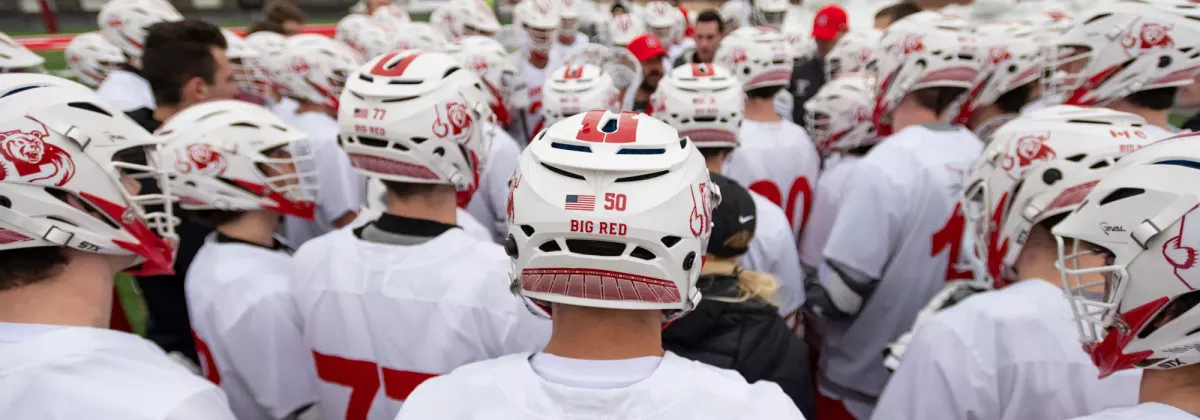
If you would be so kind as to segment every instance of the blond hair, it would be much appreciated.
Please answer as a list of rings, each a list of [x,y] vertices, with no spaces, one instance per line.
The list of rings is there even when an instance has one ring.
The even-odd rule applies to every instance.
[[[740,257],[720,258],[708,254],[701,270],[701,275],[727,275],[736,274],[739,294],[735,297],[726,297],[714,296],[709,298],[715,300],[733,303],[739,303],[753,299],[757,299],[777,305],[774,299],[780,287],[779,282],[770,274],[742,269],[740,265]]]

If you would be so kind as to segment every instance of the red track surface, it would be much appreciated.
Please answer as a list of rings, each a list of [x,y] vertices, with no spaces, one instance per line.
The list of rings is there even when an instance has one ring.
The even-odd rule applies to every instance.
[[[73,38],[76,34],[58,34],[56,35],[22,36],[14,37],[16,41],[34,52],[43,52],[62,51]],[[336,27],[332,24],[326,24],[322,25],[307,25],[303,30],[304,33],[315,33],[333,37]],[[229,29],[239,34],[244,34],[245,27],[232,27],[227,29]]]

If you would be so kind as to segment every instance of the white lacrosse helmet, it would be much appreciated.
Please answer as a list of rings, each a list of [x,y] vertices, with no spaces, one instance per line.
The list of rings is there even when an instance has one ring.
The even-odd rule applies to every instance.
[[[675,45],[679,40],[683,33],[678,30],[678,22],[681,12],[675,7],[664,1],[652,1],[647,3],[644,9],[644,23],[648,32],[658,37],[663,44],[668,46]]]
[[[687,138],[680,138],[673,128],[644,114],[595,110],[567,118],[542,131],[520,157],[518,168],[510,180],[508,216],[509,232],[505,247],[514,264],[512,288],[526,298],[531,310],[540,315],[551,316],[551,303],[626,310],[663,310],[665,322],[675,319],[693,309],[701,297],[696,285],[712,224],[712,210],[719,201],[719,193],[709,178],[703,157]]]
[[[559,28],[561,19],[559,15],[558,4],[553,0],[523,0],[514,7],[514,21],[520,23],[520,28],[524,31],[534,50],[541,51],[548,51],[554,45],[554,32]]]
[[[7,73],[44,73],[43,65],[45,61],[43,57],[31,51],[20,44],[6,34],[0,32],[0,74]]]
[[[349,75],[357,69],[361,60],[358,53],[345,44],[318,34],[302,34],[289,37],[282,60],[285,71],[281,74],[276,74],[275,82],[283,87],[287,95],[298,100],[319,104],[337,110],[339,105],[339,97]]]
[[[570,64],[552,71],[542,90],[542,107],[543,125],[547,127],[564,119],[584,111],[597,110],[608,110],[612,112],[619,112],[621,107],[620,93],[610,76],[599,67],[591,64]]]
[[[400,35],[396,32],[408,30],[410,28],[396,29],[375,20],[362,20],[353,25],[348,25],[344,28],[340,28],[334,38],[352,48],[365,58],[372,58],[394,50],[397,42],[396,40]]]
[[[381,24],[394,30],[398,30],[403,28],[413,21],[407,12],[400,6],[394,4],[390,4],[385,6],[377,8],[371,15],[372,19]]]
[[[1073,210],[1075,206],[1051,202],[1067,187],[1101,174],[1111,166],[1114,160],[1150,141],[1142,130],[1145,120],[1137,115],[1100,108],[1084,108],[1066,105],[1043,108],[1018,117],[996,130],[986,149],[976,160],[968,176],[962,204],[967,234],[972,235],[975,248],[969,258],[993,286],[1000,287],[1021,279],[1013,269],[1025,240],[1034,225]]]
[[[436,29],[427,23],[421,22],[412,22],[401,30],[393,31],[393,35],[396,37],[395,44],[395,50],[412,49],[418,49],[432,52],[444,50],[449,41]]]
[[[233,211],[266,210],[312,220],[318,191],[315,163],[304,133],[288,126],[269,110],[258,105],[238,100],[222,100],[202,103],[184,109],[165,122],[154,134],[166,143],[158,153],[164,168],[171,168],[173,189],[183,209]],[[279,150],[287,154],[276,155]]]
[[[843,152],[875,144],[880,138],[876,135],[871,121],[872,99],[870,81],[864,74],[849,73],[826,83],[816,92],[814,96],[804,103],[806,126],[810,132],[814,144],[821,155],[826,156],[836,151]]]
[[[749,16],[748,3],[742,0],[727,0],[719,7],[719,12],[727,32],[731,32],[748,25]]]
[[[356,37],[354,34],[359,31],[362,26],[373,25],[379,24],[368,16],[363,14],[350,14],[339,20],[335,27],[335,33],[333,39],[350,45]]]
[[[976,41],[968,22],[933,12],[919,12],[895,22],[884,35],[876,52],[868,65],[875,73],[873,121],[880,136],[891,135],[891,113],[905,96],[912,92],[926,88],[945,87],[963,88],[963,98],[967,89],[971,88],[980,69],[981,63]],[[948,121],[957,116],[958,106],[951,105],[944,116]]]
[[[1200,67],[1200,26],[1195,23],[1200,17],[1200,12],[1191,4],[1174,5],[1163,3],[1120,2],[1099,6],[1080,16],[1066,33],[1057,39],[1057,53],[1052,57],[1053,75],[1048,84],[1050,94],[1062,98],[1066,104],[1081,105],[1100,105],[1142,91],[1190,84]]]
[[[726,68],[710,63],[691,63],[675,68],[664,77],[650,98],[654,117],[665,122],[677,130],[680,136],[689,138],[700,148],[736,148],[739,144],[739,131],[743,118],[745,95],[738,80]]]
[[[558,7],[560,19],[559,32],[566,35],[572,34],[578,29],[582,12],[585,6],[582,0],[557,0],[559,4]]]
[[[789,54],[793,61],[804,61],[816,56],[818,52],[815,41],[808,32],[796,29],[789,29],[783,32]]]
[[[504,46],[494,39],[483,36],[468,36],[460,39],[456,42],[448,45],[446,53],[452,55],[461,65],[474,71],[484,81],[491,96],[490,105],[498,123],[506,127],[511,123],[512,109],[517,109],[518,105],[510,102],[518,99],[521,81],[517,75],[518,71],[510,59]]]
[[[779,32],[767,27],[748,27],[736,30],[723,38],[715,54],[714,62],[730,70],[740,81],[744,90],[748,91],[764,87],[781,86],[785,87],[789,84],[792,71],[792,62],[785,39]]]
[[[609,29],[610,27],[611,41],[613,46],[624,47],[633,39],[641,35],[647,33],[643,23],[638,17],[631,13],[627,13],[622,15],[614,17],[610,22]]]
[[[452,41],[465,36],[477,35],[492,36],[500,30],[500,25],[491,9],[481,0],[451,0],[438,6],[432,13],[430,17],[430,25],[439,30],[446,39]]]
[[[465,205],[479,185],[479,179],[490,144],[485,125],[494,120],[488,102],[490,94],[478,76],[445,53],[404,50],[386,54],[365,64],[350,78],[342,97],[344,105],[340,108],[338,121],[341,128],[341,144],[354,168],[364,175],[395,182],[454,185],[460,193],[459,203]]]
[[[1171,369],[1200,363],[1200,336],[1194,333],[1200,326],[1200,310],[1197,306],[1197,251],[1200,247],[1200,212],[1196,211],[1200,201],[1200,164],[1195,132],[1153,143],[1126,156],[1099,182],[1091,181],[1074,187],[1060,197],[1062,201],[1081,202],[1080,207],[1052,230],[1059,244],[1059,267],[1084,345],[1103,378],[1124,368]],[[1081,260],[1097,253],[1107,256],[1106,266],[1087,268]]]
[[[222,29],[227,45],[226,54],[231,66],[234,79],[241,92],[258,97],[265,97],[271,89],[271,78],[263,55],[240,36],[230,30]]]
[[[0,250],[42,247],[66,247],[90,253],[137,256],[138,276],[173,273],[175,226],[179,221],[173,216],[167,172],[160,169],[154,151],[162,143],[119,110],[109,105],[87,87],[68,80],[41,74],[13,74],[0,77],[0,140],[0,163],[6,175],[0,182],[4,205],[0,207],[0,232],[6,240],[0,242]],[[126,185],[131,180],[158,183],[155,191],[129,191]],[[83,209],[67,201],[78,201]]]
[[[965,125],[973,114],[980,108],[993,104],[1002,96],[1018,88],[1038,81],[1044,72],[1045,62],[1041,54],[1041,48],[1036,40],[1037,32],[1033,27],[1018,24],[1003,23],[983,25],[978,29],[977,34],[983,58],[981,69],[967,95],[955,122]]]
[[[104,4],[97,16],[98,25],[101,33],[106,39],[121,49],[125,55],[140,58],[147,34],[148,27],[155,23],[166,21],[180,21],[184,18],[175,8],[165,1],[151,0],[114,0]]]
[[[75,36],[64,50],[64,58],[69,68],[76,79],[92,87],[98,86],[107,76],[109,72],[117,68],[126,60],[120,49],[111,43],[98,32],[90,32]]]
[[[279,33],[268,31],[260,31],[249,34],[243,40],[263,56],[277,54],[285,50],[287,37]]]
[[[767,26],[777,30],[782,30],[784,19],[789,7],[789,0],[758,0],[754,2],[756,23],[761,26]]]
[[[864,72],[881,40],[882,32],[872,29],[858,30],[849,31],[839,39],[825,56],[825,70],[827,80],[833,80],[846,73],[857,73]]]

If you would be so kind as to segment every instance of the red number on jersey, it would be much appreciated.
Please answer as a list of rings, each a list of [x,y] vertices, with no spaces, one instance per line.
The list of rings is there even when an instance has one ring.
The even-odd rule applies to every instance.
[[[220,385],[221,381],[219,371],[216,365],[209,346],[202,340],[199,337],[193,329],[192,335],[197,352],[200,358],[200,366],[202,375],[216,385]]]
[[[963,234],[965,226],[965,218],[961,213],[961,203],[956,205],[950,217],[942,228],[932,236],[931,258],[941,253],[943,249],[949,249],[948,260],[944,280],[948,281],[973,278],[972,273],[968,270],[959,270],[957,267],[960,257]]]
[[[806,223],[812,206],[812,188],[807,178],[802,176],[795,179],[789,189],[785,204],[781,189],[772,180],[760,180],[750,185],[749,189],[763,196],[784,209],[798,241]],[[802,199],[803,206],[801,214],[797,215],[796,210],[797,202]]]
[[[345,420],[365,420],[375,397],[382,385],[387,397],[399,401],[405,400],[417,386],[426,380],[438,375],[383,368],[372,362],[344,358],[320,353],[313,351],[314,360],[318,377],[323,381],[348,386],[351,390],[345,416]]]
[[[605,112],[601,110],[593,110],[586,113],[582,126],[576,136],[577,140],[602,143],[633,143],[636,139],[636,132],[638,121],[633,112],[621,112],[619,115],[616,130],[610,133],[603,131],[601,125],[601,119]]]
[[[627,197],[625,194],[605,193],[605,200],[606,203],[604,209],[606,210],[625,211],[627,204]]]

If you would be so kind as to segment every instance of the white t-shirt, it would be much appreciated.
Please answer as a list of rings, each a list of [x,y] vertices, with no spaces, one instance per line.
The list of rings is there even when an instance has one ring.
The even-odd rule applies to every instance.
[[[843,195],[846,190],[848,177],[856,163],[862,157],[849,154],[830,155],[826,160],[815,190],[812,209],[805,230],[802,234],[799,258],[802,265],[813,272],[817,271],[823,262],[823,253],[842,201]]]
[[[745,269],[772,274],[780,282],[780,288],[776,295],[775,302],[779,307],[779,314],[786,318],[795,314],[805,300],[804,287],[804,275],[800,267],[794,237],[784,212],[769,200],[750,190],[756,209],[756,225],[754,235],[744,256],[742,262]]]
[[[304,344],[298,324],[299,320],[289,294],[290,256],[285,249],[273,250],[242,242],[220,242],[214,233],[207,238],[187,272],[185,287],[189,316],[204,375],[223,389],[229,397],[230,405],[240,420],[270,420],[283,418],[317,401],[315,378],[311,355]]]
[[[799,238],[813,199],[812,188],[816,183],[820,167],[819,156],[811,140],[803,128],[786,120],[769,123],[745,120],[740,130],[741,145],[731,153],[724,165],[723,174],[765,197],[783,209],[788,218],[795,238]]]
[[[346,154],[337,144],[339,128],[336,120],[324,114],[316,112],[305,112],[282,118],[286,124],[307,134],[315,160],[320,191],[314,220],[310,221],[291,216],[285,217],[285,231],[287,239],[292,246],[298,247],[309,240],[334,230],[333,222],[347,212],[357,211],[364,203],[365,189],[365,178],[354,170]]]
[[[1108,408],[1132,406],[1138,402],[1141,370],[1125,370],[1101,380],[1097,369],[1081,348],[1075,320],[1061,289],[1039,279],[1028,279],[998,290],[975,295],[931,317],[916,330],[898,369],[892,376],[874,411],[879,419],[914,420],[966,418],[985,420],[1064,419],[1098,412]]]
[[[462,365],[514,353],[539,349],[548,341],[550,323],[531,314],[522,300],[509,291],[510,260],[498,244],[473,238],[460,229],[450,229],[418,245],[394,245],[360,240],[352,229],[342,229],[307,242],[294,256],[293,298],[301,318],[305,341],[315,360],[321,411],[324,419],[347,418],[389,419],[395,416],[413,388],[429,377],[445,374]]]
[[[91,419],[152,420],[235,420],[224,394],[217,386],[190,372],[172,360],[156,344],[131,334],[103,329],[32,324],[0,323],[0,390],[0,413],[7,419],[68,420]]]
[[[462,367],[448,375],[426,381],[414,393],[396,420],[455,420],[464,419],[517,420],[557,420],[562,419],[585,420],[616,419],[639,420],[713,420],[746,419],[800,420],[805,417],[776,384],[764,380],[748,385],[739,373],[688,360],[667,351],[650,376],[627,386],[604,389],[559,384],[544,378],[530,366],[530,354],[515,354]],[[595,376],[598,369],[590,369],[569,375],[577,378]],[[602,360],[596,368],[610,365]],[[594,361],[577,361],[579,366]],[[597,381],[582,379],[589,384]]]
[[[151,86],[147,80],[135,73],[120,69],[112,70],[98,87],[96,93],[107,102],[123,112],[127,112],[143,108],[155,109],[156,104]]]
[[[825,326],[820,363],[820,386],[822,391],[847,402],[847,407],[863,418],[881,392],[890,374],[883,365],[883,349],[911,327],[917,314],[942,287],[947,278],[971,278],[970,271],[959,272],[952,263],[962,258],[963,218],[955,211],[963,186],[963,175],[982,149],[982,144],[968,129],[939,124],[910,126],[883,140],[854,166],[824,252],[824,257],[879,282],[874,284],[873,299],[866,299],[854,319]],[[820,279],[828,286],[834,279]]]
[[[466,208],[476,221],[484,223],[494,241],[502,243],[507,232],[507,214],[508,182],[516,168],[521,146],[510,135],[497,125],[489,124],[488,128],[493,135],[489,149],[484,171],[480,179],[480,186]]]
[[[1102,412],[1082,417],[1078,417],[1073,420],[1196,420],[1199,416],[1195,414],[1189,413],[1174,407],[1159,403],[1149,402],[1130,407],[1117,408],[1106,410]]]

